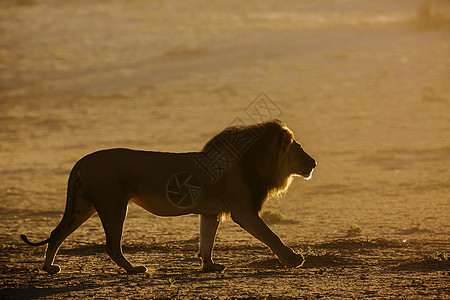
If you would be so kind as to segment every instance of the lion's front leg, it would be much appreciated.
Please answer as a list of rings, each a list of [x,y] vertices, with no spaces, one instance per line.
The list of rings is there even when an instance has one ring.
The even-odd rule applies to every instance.
[[[302,265],[304,261],[304,257],[300,254],[296,254],[292,249],[284,245],[280,238],[270,229],[260,217],[257,213],[232,214],[233,220],[249,233],[262,242],[267,245],[278,258],[283,265],[289,268],[297,267]]]
[[[226,267],[220,264],[215,264],[212,259],[212,252],[218,227],[220,222],[219,215],[200,215],[200,251],[199,255],[202,260],[202,269],[205,271],[222,271]]]

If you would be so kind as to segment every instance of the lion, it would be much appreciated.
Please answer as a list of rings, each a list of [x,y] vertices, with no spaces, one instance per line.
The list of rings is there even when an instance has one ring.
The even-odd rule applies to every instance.
[[[157,216],[175,216],[189,214],[200,214],[200,232],[199,253],[204,271],[223,271],[225,266],[213,262],[212,253],[219,224],[224,216],[228,216],[240,226],[260,241],[267,245],[285,267],[292,268],[300,266],[304,260],[302,255],[295,252],[284,244],[278,236],[268,227],[259,214],[266,200],[275,195],[285,193],[293,177],[299,175],[309,180],[316,165],[316,161],[304,151],[284,122],[275,119],[258,124],[228,127],[210,140],[200,152],[182,153],[171,153],[133,150],[120,148],[103,150],[89,154],[78,161],[71,170],[68,182],[66,207],[61,221],[46,240],[35,243],[30,242],[25,234],[20,235],[23,241],[32,246],[47,245],[43,269],[51,274],[59,273],[61,268],[53,263],[58,250],[64,240],[94,214],[98,213],[106,235],[106,252],[114,262],[128,273],[140,273],[148,271],[145,266],[134,266],[123,256],[121,243],[123,226],[129,200]]]

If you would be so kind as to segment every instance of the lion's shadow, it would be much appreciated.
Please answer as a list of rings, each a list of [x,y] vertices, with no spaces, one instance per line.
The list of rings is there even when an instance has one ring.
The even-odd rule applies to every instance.
[[[191,240],[187,241],[171,242],[162,243],[146,244],[139,244],[123,245],[122,249],[124,253],[132,254],[143,253],[160,252],[164,253],[178,251],[180,250],[185,251],[198,251],[197,243],[191,243]],[[86,256],[95,255],[101,253],[106,253],[106,248],[105,244],[84,244],[84,245],[68,248],[61,248],[58,253],[60,254],[67,255]]]
[[[96,284],[89,285],[83,284],[79,284],[81,285],[58,287],[44,288],[40,288],[33,286],[22,287],[12,288],[8,288],[0,290],[0,299],[35,299],[43,297],[56,296],[56,295],[65,294],[73,292],[77,292],[84,291],[96,288],[100,286]]]
[[[354,264],[355,262],[346,258],[341,257],[337,255],[329,254],[324,255],[305,255],[305,260],[303,264],[300,268],[303,269],[308,269],[321,268],[334,267]],[[274,258],[267,259],[259,260],[247,264],[248,267],[258,269],[267,270],[280,269],[284,269],[284,266],[280,263],[278,259]]]
[[[123,250],[126,254],[153,253],[157,252],[160,253],[183,252],[198,253],[198,242],[189,240],[183,241],[164,243],[124,245]],[[318,268],[342,266],[347,265],[351,265],[355,263],[354,261],[326,251],[325,253],[305,253],[305,260],[301,268]],[[88,256],[106,253],[104,244],[87,244],[71,248],[60,249],[59,253],[65,255]],[[284,266],[280,263],[278,259],[274,257],[258,259],[245,264],[245,267],[262,270],[275,269],[284,269]],[[231,250],[238,251],[242,250],[242,246],[234,247],[219,247],[215,250],[220,261],[220,252],[224,251],[227,252]],[[252,250],[257,251],[265,250],[265,246],[256,246],[250,247],[246,246],[246,251],[252,252]],[[191,255],[182,261],[198,260],[196,255]],[[174,259],[179,259],[174,256]]]

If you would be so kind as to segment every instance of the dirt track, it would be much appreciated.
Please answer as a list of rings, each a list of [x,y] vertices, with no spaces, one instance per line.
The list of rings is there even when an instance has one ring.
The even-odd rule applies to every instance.
[[[174,1],[31,1],[0,1],[0,240],[0,298],[175,298],[409,298],[450,299],[450,117],[450,3],[434,0],[429,11],[422,1],[302,1],[232,2],[214,4],[201,0],[184,5]],[[244,111],[262,91],[281,109],[281,117],[319,164],[311,181],[295,180],[285,198],[268,202],[264,212],[273,216],[270,225],[286,244],[306,255],[304,267],[293,270],[284,269],[266,247],[230,221],[221,224],[215,250],[216,261],[229,267],[222,273],[201,273],[198,252],[198,216],[159,218],[131,204],[123,238],[125,255],[134,263],[146,265],[150,272],[140,275],[124,275],[104,252],[104,234],[97,215],[65,241],[56,259],[63,272],[50,277],[41,270],[45,247],[27,247],[18,236],[26,232],[33,241],[44,239],[58,223],[64,209],[67,177],[74,163],[85,154],[104,148],[121,147],[178,152],[199,150],[207,140],[237,118],[249,123],[253,121]]]

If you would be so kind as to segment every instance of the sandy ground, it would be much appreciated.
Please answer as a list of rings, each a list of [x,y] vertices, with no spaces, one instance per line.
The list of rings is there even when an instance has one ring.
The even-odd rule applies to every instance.
[[[450,13],[449,1],[432,1],[429,10],[423,1],[350,0],[346,1],[192,1],[0,1],[0,299],[38,298],[260,298],[365,298],[450,299]],[[147,265],[149,272],[139,275],[125,275],[104,253],[104,232],[96,215],[65,241],[56,259],[63,272],[52,277],[41,270],[45,247],[30,248],[19,239],[19,234],[27,233],[32,241],[45,239],[61,218],[65,203],[66,182],[72,165],[84,155],[99,149],[117,147],[178,152],[199,150],[207,140],[237,118],[247,123],[254,122],[244,111],[261,91],[281,109],[281,116],[319,165],[311,181],[295,180],[285,198],[269,202],[264,211],[276,216],[267,222],[286,244],[306,254],[304,267],[293,270],[283,268],[267,248],[231,221],[221,224],[215,250],[216,261],[229,267],[222,273],[201,273],[198,257],[198,215],[169,218],[156,217],[131,204],[123,238],[125,255],[134,263]]]

